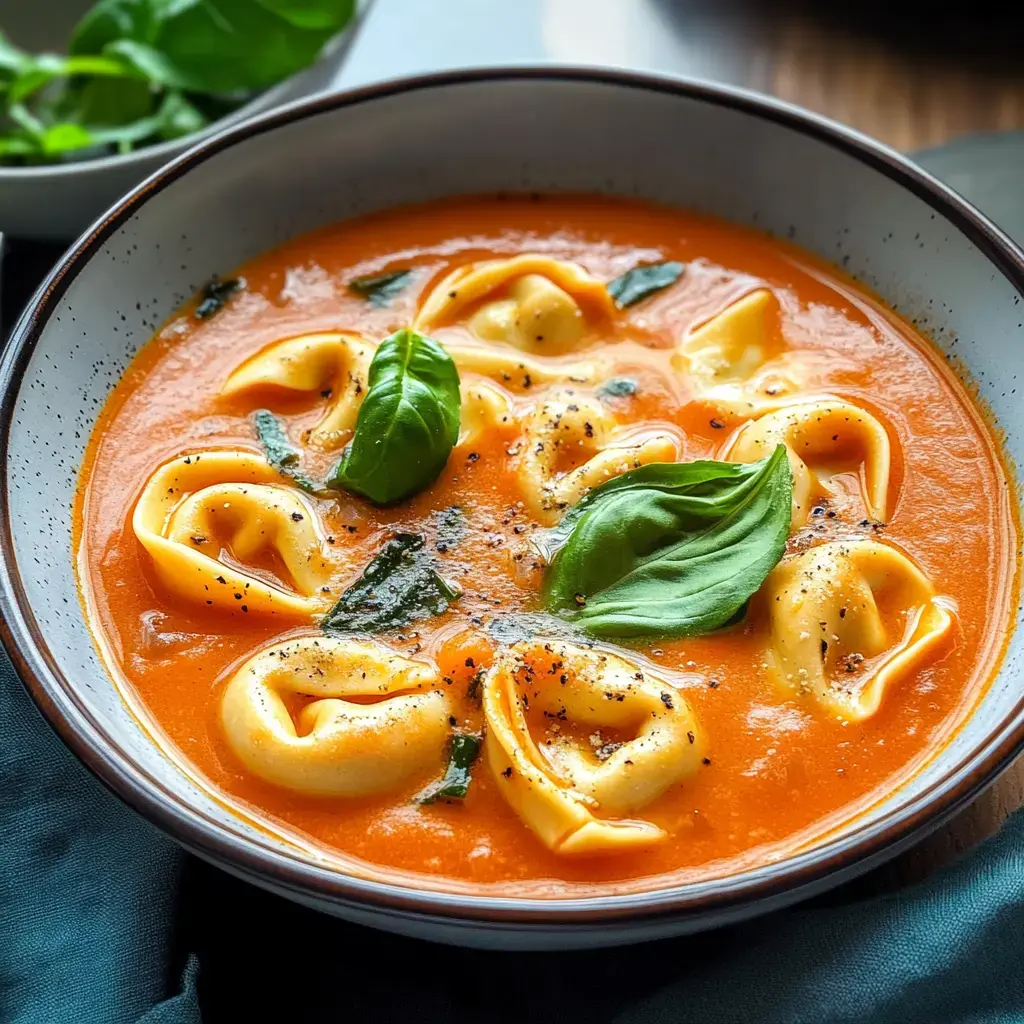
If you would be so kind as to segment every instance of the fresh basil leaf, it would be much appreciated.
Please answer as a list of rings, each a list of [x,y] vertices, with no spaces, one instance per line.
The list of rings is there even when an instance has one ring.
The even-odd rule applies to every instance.
[[[201,290],[201,298],[195,309],[195,316],[199,319],[209,319],[223,309],[232,296],[246,287],[246,281],[241,278],[235,278],[222,280],[215,276]]]
[[[163,56],[167,68],[173,68],[178,87],[188,91],[217,94],[248,93],[265,89],[313,63],[326,43],[344,24],[335,22],[326,27],[314,29],[298,27],[252,0],[201,0],[160,13],[155,31],[147,38],[132,37],[151,46]]]
[[[637,392],[638,388],[636,381],[629,378],[612,378],[599,387],[597,391],[598,397],[603,398],[629,397],[633,395]]]
[[[319,485],[302,470],[300,463],[300,452],[292,446],[283,423],[269,410],[262,409],[256,411],[252,417],[257,436],[268,462],[279,472],[293,480],[298,487],[310,493],[315,493],[323,489],[323,485]]]
[[[321,627],[329,633],[368,635],[401,628],[417,620],[442,614],[460,595],[458,587],[444,579],[436,570],[434,561],[425,548],[424,537],[416,534],[400,533],[386,542],[355,583],[346,589],[337,603],[324,619]]]
[[[402,329],[380,343],[369,368],[368,389],[359,410],[354,435],[328,485],[354,492],[382,505],[402,500],[431,484],[442,471],[458,438],[460,419],[459,373],[452,359],[437,342],[410,329]]]
[[[689,636],[707,633],[726,625],[758,588],[783,554],[791,522],[792,476],[785,447],[780,444],[771,456],[749,465],[710,461],[647,465],[601,485],[586,496],[544,540],[543,546],[552,556],[544,584],[545,603],[550,611],[559,610],[584,631],[598,637]]]
[[[91,133],[81,125],[70,123],[51,125],[42,134],[40,138],[41,151],[46,155],[51,156],[88,148],[97,144]]]
[[[160,18],[174,8],[175,4],[166,0],[99,0],[82,16],[72,33],[68,51],[73,55],[101,53],[108,44],[118,40],[127,39],[145,41],[153,38]],[[187,4],[196,0],[186,0]]]
[[[19,76],[34,63],[34,57],[14,44],[0,31],[0,74],[3,78]]]
[[[165,140],[180,138],[201,131],[209,125],[209,118],[183,95],[176,92],[169,92],[157,113],[159,123],[158,130],[160,137]]]
[[[354,278],[346,283],[349,289],[367,299],[375,306],[382,307],[389,305],[391,300],[408,286],[413,278],[413,271],[405,269],[399,269],[378,274]]]
[[[684,273],[684,265],[676,260],[636,267],[606,285],[609,294],[620,308],[626,308],[675,283]]]
[[[262,6],[298,28],[305,29],[337,31],[349,21],[355,11],[355,0],[255,0]]]
[[[152,46],[132,39],[120,39],[107,44],[104,48],[103,53],[117,58],[153,83],[174,89],[186,90],[194,87],[195,81],[191,75],[179,69],[175,63],[159,50]]]
[[[471,768],[478,756],[482,745],[482,736],[469,733],[455,732],[451,740],[448,765],[442,778],[430,784],[414,797],[414,802],[423,805],[429,805],[440,799],[464,799],[472,779]]]

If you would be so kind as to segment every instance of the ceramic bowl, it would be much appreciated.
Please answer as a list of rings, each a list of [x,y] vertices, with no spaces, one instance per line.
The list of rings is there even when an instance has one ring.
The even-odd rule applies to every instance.
[[[327,90],[340,71],[353,31],[352,25],[327,45],[317,63],[257,95],[248,103],[198,133],[124,154],[107,156],[98,159],[29,167],[0,167],[0,232],[14,238],[67,241],[77,236],[112,203],[163,164],[224,127],[299,98]],[[94,0],[48,0],[44,3],[26,3],[22,0],[0,0],[4,30],[15,43],[33,52],[61,52],[80,16],[93,5]]]
[[[782,236],[841,264],[960,358],[999,422],[1011,457],[1024,458],[1024,414],[1011,379],[1024,379],[1024,254],[961,199],[898,155],[840,126],[772,100],[718,86],[606,70],[508,69],[427,75],[305,101],[223,132],[166,167],[113,208],[62,259],[27,310],[3,356],[0,419],[2,490],[0,597],[5,644],[39,706],[70,747],[114,792],[197,854],[252,882],[329,913],[385,929],[455,943],[504,948],[562,948],[630,942],[703,929],[782,906],[851,877],[899,851],[966,804],[1007,765],[1024,743],[1024,698],[1021,686],[1022,632],[1013,639],[1001,673],[959,733],[917,776],[816,847],[775,864],[707,882],[633,895],[554,900],[499,898],[429,890],[355,865],[343,871],[241,819],[174,766],[127,708],[97,656],[77,599],[70,544],[72,499],[83,449],[109,389],[153,330],[207,278],[309,229],[368,211],[445,195],[506,190],[563,190],[616,193],[692,207]]]

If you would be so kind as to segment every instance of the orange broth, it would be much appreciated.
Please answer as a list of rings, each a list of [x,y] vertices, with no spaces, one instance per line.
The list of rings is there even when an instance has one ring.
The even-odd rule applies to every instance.
[[[182,310],[143,348],[108,399],[88,447],[77,500],[75,540],[84,605],[112,672],[161,742],[169,743],[196,773],[270,830],[299,833],[316,844],[375,865],[493,891],[551,895],[695,880],[761,864],[814,841],[880,799],[939,750],[972,707],[997,665],[1008,633],[1016,582],[1015,525],[1008,479],[991,428],[931,343],[840,273],[776,239],[686,212],[600,197],[492,197],[445,201],[344,222],[290,242],[241,268],[248,287],[206,322]],[[706,320],[753,287],[767,285],[780,300],[786,341],[821,360],[826,391],[860,404],[880,418],[895,443],[889,516],[883,537],[901,546],[959,608],[955,640],[864,722],[841,722],[779,691],[763,670],[764,632],[750,623],[714,635],[633,645],[642,656],[676,671],[708,738],[708,763],[642,812],[671,833],[671,840],[640,852],[575,858],[551,854],[513,813],[481,758],[466,800],[418,807],[409,800],[428,778],[383,797],[353,800],[306,798],[262,782],[243,769],[221,735],[216,703],[230,668],[283,633],[281,623],[187,607],[161,592],[129,522],[135,501],[153,469],[175,456],[211,447],[258,449],[250,419],[252,400],[218,398],[218,389],[235,366],[275,340],[317,330],[357,330],[377,339],[408,323],[425,291],[455,265],[535,251],[575,262],[608,281],[639,262],[676,258],[688,266],[680,282],[623,314],[607,341],[619,374],[638,381],[638,394],[609,402],[620,422],[670,421],[685,435],[684,460],[715,456],[733,427],[691,397],[668,368],[668,351],[687,326]],[[542,571],[527,542],[534,528],[505,455],[517,432],[496,430],[469,453],[457,448],[438,482],[400,506],[380,509],[349,495],[315,502],[354,579],[395,525],[436,539],[434,511],[458,504],[468,517],[468,537],[436,557],[464,594],[449,611],[386,639],[400,651],[435,660],[446,675],[460,723],[480,727],[480,707],[462,695],[476,668],[487,665],[493,646],[485,625],[494,616],[535,607]],[[414,284],[384,309],[346,290],[345,280],[397,266],[418,268]],[[295,439],[321,416],[323,400],[275,403]],[[309,468],[324,472],[336,457],[308,452]]]

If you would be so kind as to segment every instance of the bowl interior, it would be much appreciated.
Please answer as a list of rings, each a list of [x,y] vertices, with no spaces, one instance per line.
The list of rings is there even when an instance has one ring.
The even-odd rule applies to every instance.
[[[1024,410],[1015,393],[1017,375],[1024,381],[1024,329],[1013,257],[998,266],[976,224],[930,197],[927,186],[908,186],[881,156],[858,156],[823,132],[797,130],[784,114],[766,116],[727,94],[669,83],[542,73],[531,77],[497,73],[477,79],[428,80],[404,89],[384,88],[308,104],[301,116],[286,111],[241,128],[173,166],[103,225],[63,269],[43,300],[21,324],[5,368],[14,377],[4,408],[10,420],[7,459],[9,564],[20,609],[7,606],[9,627],[54,707],[108,778],[133,778],[135,803],[162,807],[165,821],[188,819],[192,846],[237,843],[232,858],[268,850],[279,868],[299,858],[309,879],[325,879],[314,850],[303,851],[244,822],[174,766],[140,726],[109,679],[82,618],[72,566],[71,509],[82,452],[105,397],[142,343],[203,281],[303,231],[372,210],[452,194],[506,190],[561,190],[618,193],[694,208],[775,233],[846,267],[962,361],[997,418],[1012,458],[1021,456]],[[925,804],[955,768],[964,778],[999,741],[1007,745],[1020,708],[1019,675],[1023,640],[1017,633],[1000,676],[964,727],[936,759],[832,842],[882,833],[894,815]],[[750,875],[754,881],[822,858],[820,850]],[[614,898],[626,906],[676,899],[678,892]],[[735,878],[690,886],[697,897],[737,886]]]

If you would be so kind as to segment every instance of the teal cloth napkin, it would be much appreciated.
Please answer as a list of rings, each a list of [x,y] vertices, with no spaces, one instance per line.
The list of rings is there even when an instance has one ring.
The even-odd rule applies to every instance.
[[[105,790],[64,747],[39,714],[4,655],[0,653],[0,1021],[4,1024],[99,1024],[144,1021],[148,1024],[191,1024],[200,1020],[191,967],[183,992],[163,1003],[170,986],[177,986],[169,956],[182,855],[170,841]]]
[[[0,1020],[5,1024],[192,1024],[204,1021],[360,1022],[422,1021],[601,1022],[660,1024],[685,1020],[774,1024],[937,1024],[991,1024],[1024,1021],[1024,813],[1013,817],[998,836],[948,870],[896,894],[840,905],[834,896],[718,932],[643,946],[587,953],[507,954],[458,950],[394,937],[327,918],[246,885],[190,858],[182,879],[182,858],[173,845],[109,794],[73,759],[47,727],[3,658],[0,676]]]

